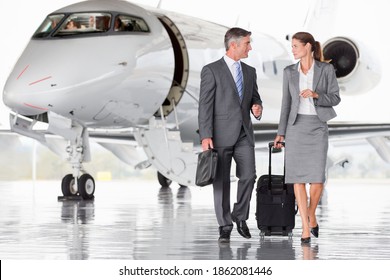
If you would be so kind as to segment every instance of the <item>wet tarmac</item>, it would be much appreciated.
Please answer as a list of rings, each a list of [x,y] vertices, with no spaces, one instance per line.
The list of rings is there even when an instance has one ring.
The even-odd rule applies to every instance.
[[[296,215],[296,224],[293,237],[276,236],[260,238],[255,217],[255,193],[253,197],[250,218],[248,222],[252,235],[252,239],[244,239],[233,229],[230,245],[218,245],[218,229],[213,208],[212,187],[180,187],[174,184],[169,188],[160,188],[156,180],[132,179],[127,181],[96,182],[97,186],[94,200],[65,200],[57,199],[60,194],[60,181],[46,181],[0,182],[0,259],[7,260],[119,260],[305,260],[390,260],[390,180],[333,180],[329,181],[318,209],[318,220],[320,227],[320,238],[313,238],[310,246],[302,246],[300,240],[300,217]]]

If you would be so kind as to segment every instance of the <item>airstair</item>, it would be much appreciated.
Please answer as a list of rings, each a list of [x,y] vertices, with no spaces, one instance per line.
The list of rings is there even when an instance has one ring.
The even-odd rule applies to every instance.
[[[149,126],[146,128],[139,128],[134,135],[136,140],[143,148],[151,164],[165,177],[181,185],[190,186],[195,186],[195,177],[197,162],[197,154],[192,143],[186,143],[182,142],[179,129],[169,129],[164,119],[165,118],[159,119],[152,117],[149,121]]]

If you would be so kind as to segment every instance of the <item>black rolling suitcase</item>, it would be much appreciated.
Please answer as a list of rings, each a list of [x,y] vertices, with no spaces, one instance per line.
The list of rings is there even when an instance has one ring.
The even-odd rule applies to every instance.
[[[284,179],[284,175],[272,175],[271,168],[271,162],[273,147],[273,142],[269,142],[269,159],[268,174],[261,176],[257,182],[256,195],[256,217],[258,229],[260,230],[260,236],[268,236],[275,235],[292,236],[292,231],[295,226],[295,218],[296,212],[295,201],[295,197],[293,188],[293,184],[285,184]],[[285,166],[283,169],[285,174]]]

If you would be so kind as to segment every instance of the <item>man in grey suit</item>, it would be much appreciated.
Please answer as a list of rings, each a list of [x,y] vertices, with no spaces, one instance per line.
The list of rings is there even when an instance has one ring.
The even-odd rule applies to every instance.
[[[255,143],[250,111],[259,121],[262,114],[262,101],[258,92],[256,69],[239,60],[247,57],[251,47],[250,40],[251,32],[235,27],[228,30],[225,35],[224,42],[227,53],[220,59],[203,67],[201,77],[198,120],[199,124],[199,132],[203,151],[212,148],[218,151],[218,167],[216,177],[213,184],[214,194],[214,204],[216,216],[219,226],[219,242],[224,243],[230,242],[230,235],[233,228],[233,222],[236,223],[238,232],[245,238],[252,237],[246,222],[249,215],[250,201],[256,178],[255,158],[254,147]],[[230,196],[230,174],[232,159],[236,162],[236,175],[239,179],[237,189],[237,200],[231,213]]]

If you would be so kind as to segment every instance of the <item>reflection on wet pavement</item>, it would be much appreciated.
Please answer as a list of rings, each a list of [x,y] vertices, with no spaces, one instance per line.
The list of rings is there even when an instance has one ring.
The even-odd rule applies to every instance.
[[[94,201],[57,199],[60,192],[60,183],[54,181],[32,182],[0,182],[0,259],[124,259],[147,260],[301,260],[309,259],[359,260],[390,260],[390,198],[390,181],[329,181],[317,212],[320,226],[320,238],[313,238],[310,245],[303,246],[300,242],[300,217],[296,215],[296,226],[291,237],[276,236],[259,238],[255,215],[255,194],[253,196],[250,218],[248,224],[252,233],[252,239],[243,239],[234,228],[229,245],[218,245],[218,228],[214,214],[213,206],[212,187],[181,187],[173,185],[168,188],[161,188],[156,181],[137,179],[126,181],[98,182]]]

